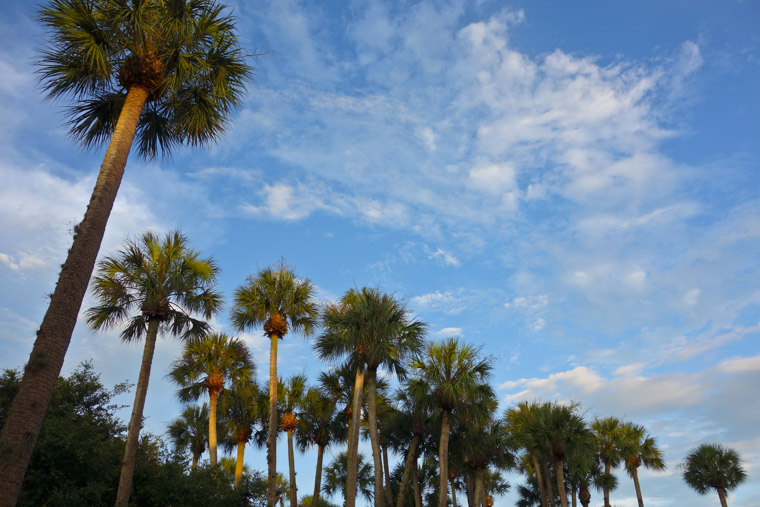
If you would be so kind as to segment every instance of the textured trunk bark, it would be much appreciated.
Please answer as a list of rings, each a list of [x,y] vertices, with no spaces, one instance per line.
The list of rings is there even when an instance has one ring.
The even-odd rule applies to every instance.
[[[212,467],[217,465],[217,412],[218,392],[216,393],[209,392],[209,449],[210,463]]]
[[[235,472],[234,481],[234,485],[236,489],[239,486],[242,476],[244,461],[244,454],[246,442],[241,441],[237,443],[237,455]]]
[[[484,503],[485,498],[484,497],[483,470],[482,468],[475,469],[474,499],[474,503],[476,507],[482,507]]]
[[[604,500],[604,507],[611,507],[609,497],[610,499],[610,491],[606,486],[603,488]],[[611,466],[610,462],[605,462],[605,475],[609,476],[611,472]]]
[[[413,463],[412,475],[413,489],[415,507],[422,507],[422,499],[421,490],[419,486],[418,472],[417,467],[417,462],[416,457]]]
[[[577,507],[577,489],[575,485],[572,486],[571,497],[572,507]]]
[[[449,481],[450,485],[452,500],[452,507],[457,507],[456,495],[455,490],[455,478],[453,477],[449,477]]]
[[[377,372],[376,368],[368,368],[366,377],[368,406],[368,416],[370,439],[373,453],[374,471],[374,503],[375,507],[385,507],[383,488],[383,470],[377,425],[376,388],[376,384]]]
[[[349,443],[347,464],[348,468],[347,475],[346,500],[346,507],[355,507],[357,479],[358,455],[358,446],[360,427],[361,399],[362,399],[364,379],[366,374],[364,370],[360,368],[356,373],[352,407],[352,416],[350,433],[351,439]]]
[[[146,334],[144,348],[132,412],[129,425],[125,451],[122,464],[116,501],[116,507],[126,507],[130,497],[140,430],[141,428],[143,411],[150,377],[151,368],[159,325],[159,321],[155,319],[150,319]]]
[[[111,210],[119,188],[128,156],[140,116],[148,96],[148,91],[134,86],[128,93],[104,158],[92,196],[83,220],[77,227],[71,248],[63,265],[47,311],[42,322],[19,388],[9,411],[0,439],[0,507],[12,506],[16,503],[23,479],[55,387],[97,256]]]
[[[448,445],[450,433],[450,412],[447,410],[442,410],[442,425],[440,442],[439,447],[439,464],[440,470],[439,493],[438,507],[447,507],[447,488],[448,466]]]
[[[562,507],[568,507],[567,497],[566,492],[564,486],[564,480],[563,459],[555,459],[555,463],[557,482],[557,489],[560,500]]]
[[[385,502],[386,506],[390,507],[393,505],[393,501],[389,465],[388,456],[388,452],[387,445],[382,445],[383,458],[383,462],[385,482],[384,490],[385,492]]]
[[[466,473],[465,476],[466,494],[468,503],[468,507],[475,507],[475,490],[474,479],[470,473]]]
[[[270,334],[270,368],[269,391],[269,421],[267,451],[268,475],[267,503],[268,507],[274,507],[277,501],[276,488],[276,445],[278,428],[277,419],[277,354],[278,342],[280,338],[276,333]]]
[[[191,468],[191,470],[193,470],[197,469],[197,466],[201,455],[199,454],[194,454],[193,457]]]
[[[411,444],[407,454],[404,470],[399,488],[399,491],[397,496],[396,507],[403,507],[404,501],[404,495],[406,486],[412,471],[412,463],[416,461],[416,450],[421,436],[415,433],[412,438]]]
[[[321,485],[321,481],[322,465],[324,448],[322,446],[318,446],[317,466],[316,468],[315,483],[314,490],[312,498],[312,506],[317,507],[319,506],[319,498]]]
[[[633,468],[632,475],[634,483],[639,507],[644,507],[643,497],[642,496],[637,472],[637,468]]]
[[[718,493],[721,504],[722,507],[727,507],[727,503],[725,491],[723,488],[718,488]]]
[[[536,455],[531,455],[532,459],[537,482],[539,490],[539,494],[541,501],[542,507],[549,507],[549,502],[542,474],[540,465],[538,459]]]
[[[294,457],[293,436],[293,430],[288,430],[287,434],[288,444],[288,459],[289,465],[290,485],[289,498],[291,507],[298,507],[297,492],[296,477]]]
[[[547,500],[549,507],[555,507],[555,500],[553,487],[551,483],[551,477],[547,459],[541,461],[542,472],[543,470],[544,485],[547,497]]]

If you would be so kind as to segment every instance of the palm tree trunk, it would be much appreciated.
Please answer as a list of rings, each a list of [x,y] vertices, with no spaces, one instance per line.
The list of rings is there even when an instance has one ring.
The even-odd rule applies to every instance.
[[[547,497],[547,502],[550,507],[554,507],[555,504],[553,487],[551,483],[551,476],[548,464],[548,460],[544,459],[541,464],[543,472],[544,484],[545,489]]]
[[[149,381],[159,324],[158,319],[150,319],[146,335],[144,348],[132,412],[127,436],[125,452],[122,463],[118,489],[115,505],[119,507],[127,507],[131,492],[135,463],[144,407]]]
[[[267,503],[268,507],[275,507],[277,499],[276,490],[276,444],[278,428],[277,421],[277,352],[279,337],[275,332],[269,336],[270,340],[270,368],[269,391],[269,410],[267,454],[268,476]]]
[[[193,456],[191,468],[191,470],[196,470],[201,455],[197,453],[194,453]]]
[[[375,507],[384,507],[383,482],[383,470],[377,425],[376,386],[376,382],[377,368],[368,368],[366,380],[367,382],[368,406],[368,416],[370,439],[373,453],[374,467],[374,503]]]
[[[609,488],[605,485],[603,489],[604,499],[604,507],[611,507],[609,498],[610,496],[610,492]],[[609,476],[611,472],[611,463],[607,460],[605,463],[605,476]]]
[[[481,507],[484,503],[484,493],[483,472],[483,468],[475,468],[475,475],[474,502],[476,507]]]
[[[422,507],[422,500],[421,489],[419,483],[418,474],[417,459],[415,458],[413,465],[412,474],[413,488],[413,492],[415,507]]]
[[[717,489],[721,505],[723,507],[727,507],[727,503],[725,491],[722,487]]]
[[[442,412],[442,425],[439,449],[439,468],[440,472],[439,493],[438,507],[447,507],[447,488],[448,466],[448,445],[450,433],[450,412],[445,409]]]
[[[217,405],[219,392],[210,392],[209,393],[209,451],[210,463],[212,467],[217,465]]]
[[[539,489],[539,494],[541,501],[542,507],[549,507],[549,499],[547,494],[545,485],[538,459],[536,455],[532,453],[531,457],[532,459],[537,482]]]
[[[346,501],[346,507],[355,507],[357,480],[358,458],[358,445],[360,429],[359,427],[360,421],[361,404],[365,374],[364,369],[360,367],[356,374],[352,405],[352,417],[350,431],[350,439],[348,447]]]
[[[561,503],[562,507],[568,507],[567,497],[566,492],[564,486],[564,480],[563,459],[555,459],[555,463],[557,482],[557,488]]]
[[[384,472],[385,482],[385,504],[389,507],[393,506],[393,499],[392,494],[390,472],[389,468],[388,455],[388,449],[387,445],[382,445],[383,459]]]
[[[244,453],[246,442],[242,440],[237,443],[237,455],[235,472],[234,479],[234,487],[236,488],[239,486],[242,476],[244,461]]]
[[[420,439],[420,435],[414,432],[412,439],[407,455],[404,470],[398,492],[396,504],[396,507],[403,507],[405,490],[412,468],[412,463],[417,461],[416,450]]]
[[[573,483],[571,494],[572,507],[577,507],[577,486]]]
[[[639,507],[644,507],[643,497],[642,496],[636,467],[634,467],[631,473],[634,483]]]
[[[457,507],[456,495],[455,490],[455,477],[449,477],[449,481],[451,490],[452,500],[452,507]]]
[[[322,465],[324,448],[322,446],[318,446],[317,466],[316,467],[315,483],[314,490],[312,498],[312,505],[315,507],[319,507],[319,499],[321,484]]]
[[[289,467],[290,483],[289,498],[291,507],[298,507],[297,494],[296,476],[294,458],[293,435],[293,430],[289,429],[287,432],[288,448],[288,457]]]
[[[108,219],[119,188],[140,115],[148,97],[148,90],[132,86],[127,95],[103,161],[84,219],[76,228],[72,246],[63,265],[47,311],[41,325],[18,391],[10,408],[0,439],[0,507],[15,506],[23,479],[58,379],[102,240]]]
[[[468,507],[475,507],[475,490],[474,479],[470,473],[465,473],[465,478],[466,494],[468,503]]]

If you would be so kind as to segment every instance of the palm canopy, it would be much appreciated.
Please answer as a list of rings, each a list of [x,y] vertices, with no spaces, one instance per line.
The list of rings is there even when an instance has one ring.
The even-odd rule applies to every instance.
[[[734,489],[746,480],[747,476],[741,465],[741,459],[739,454],[736,450],[717,444],[702,444],[687,455],[684,462],[680,465],[683,471],[683,478],[687,484],[700,494],[706,494],[711,489],[729,491]]]
[[[240,104],[252,68],[245,63],[246,56],[239,46],[232,16],[226,14],[224,5],[212,0],[53,0],[39,10],[39,17],[49,34],[49,44],[39,59],[39,71],[44,89],[51,98],[70,97],[74,102],[68,109],[70,133],[86,147],[95,147],[108,141],[113,133],[128,91],[135,87],[148,91],[148,100],[141,114],[136,133],[138,154],[152,159],[160,151],[167,153],[177,144],[203,145],[218,138],[225,128],[230,112]]]
[[[625,468],[629,475],[633,476],[637,468],[643,465],[646,468],[659,471],[666,468],[662,452],[658,447],[656,443],[656,439],[648,434],[643,426],[630,423],[625,423],[622,428],[621,445],[621,452],[622,456],[625,461]]]
[[[176,450],[184,450],[189,449],[193,456],[193,469],[197,465],[197,461],[201,454],[205,452],[208,438],[208,430],[209,410],[208,406],[205,402],[202,406],[190,406],[185,409],[179,418],[175,419],[168,427],[168,434]]]
[[[329,466],[324,469],[324,482],[323,491],[329,495],[333,495],[340,491],[346,499],[345,493],[348,464],[348,454],[342,451]],[[363,454],[359,454],[358,458],[357,487],[362,496],[368,501],[373,500],[373,491],[372,484],[374,472],[370,463],[365,462]]]
[[[337,399],[329,395],[324,389],[310,388],[303,398],[303,408],[299,426],[296,432],[296,440],[298,448],[301,452],[305,452],[312,444],[325,448],[338,439],[340,432],[340,421],[337,415]]]
[[[254,427],[260,422],[262,406],[257,401],[260,396],[259,388],[252,382],[231,386],[220,399],[219,405],[221,416],[220,420],[223,430],[223,445],[226,452],[232,452],[239,443],[248,443],[254,435]]]
[[[222,297],[214,288],[219,270],[213,258],[203,258],[188,246],[187,238],[178,231],[168,233],[163,239],[150,232],[143,233],[138,240],[128,240],[126,247],[115,256],[109,256],[99,262],[97,272],[92,281],[92,291],[99,304],[87,310],[84,317],[93,329],[108,329],[125,321],[129,322],[120,335],[126,341],[141,339],[146,333],[150,319],[160,322],[159,331],[190,338],[202,336],[208,329],[206,322],[190,317],[194,313],[199,313],[205,320],[211,318],[222,307]]]

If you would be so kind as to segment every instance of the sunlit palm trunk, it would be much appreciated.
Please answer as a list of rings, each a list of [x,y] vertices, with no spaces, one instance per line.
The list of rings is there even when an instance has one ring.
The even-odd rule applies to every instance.
[[[347,464],[348,468],[347,475],[346,500],[346,507],[355,507],[357,479],[359,430],[361,407],[361,401],[365,375],[365,371],[360,368],[356,374],[352,405],[352,418],[351,422]]]
[[[297,494],[296,476],[294,459],[293,430],[287,430],[289,471],[290,483],[289,498],[291,507],[298,507]]]
[[[725,492],[723,488],[718,488],[718,493],[721,504],[722,507],[727,507],[727,502]]]
[[[478,467],[475,471],[475,505],[478,507],[485,506],[485,497],[483,477],[483,469]]]
[[[634,483],[639,507],[644,507],[643,497],[642,496],[637,472],[637,468],[633,468],[631,473]]]
[[[555,463],[557,482],[557,488],[561,503],[562,507],[568,507],[567,497],[566,492],[564,486],[564,480],[563,459],[556,459]]]
[[[209,456],[211,467],[216,466],[217,462],[217,405],[219,393],[217,392],[209,392]]]
[[[382,446],[384,471],[385,485],[384,492],[385,490],[385,502],[386,506],[390,507],[393,505],[393,501],[391,485],[391,480],[389,467],[388,454],[388,450],[387,445]]]
[[[122,463],[116,502],[117,507],[127,506],[131,492],[135,463],[143,412],[149,381],[159,324],[158,319],[151,319],[149,322],[135,395],[135,399],[129,425],[125,451]]]
[[[368,416],[370,439],[373,452],[374,470],[374,503],[375,507],[384,507],[383,478],[383,468],[377,426],[376,391],[376,378],[377,370],[374,368],[369,368],[367,372]]]
[[[246,442],[244,440],[240,440],[237,444],[237,452],[235,473],[234,480],[234,485],[236,489],[238,487],[242,478],[242,475],[244,463],[244,455]]]
[[[450,433],[450,412],[447,410],[442,410],[442,425],[439,449],[439,466],[440,470],[439,495],[438,507],[447,507],[447,488],[448,466],[448,445]]]
[[[399,491],[397,496],[396,507],[403,507],[404,501],[404,494],[412,469],[412,465],[416,460],[416,450],[421,436],[416,433],[414,433],[412,439],[407,455],[404,470],[399,488]]]
[[[539,493],[541,501],[542,507],[549,507],[549,498],[548,498],[544,481],[541,471],[541,468],[538,459],[536,455],[531,455],[533,463],[536,476],[537,483],[539,488]]]
[[[276,488],[276,444],[278,427],[277,422],[277,352],[279,336],[273,333],[269,336],[270,340],[270,368],[269,391],[269,420],[267,452],[268,476],[267,503],[268,507],[274,507],[277,501]]]
[[[314,492],[312,498],[312,506],[319,507],[319,499],[321,484],[322,466],[324,449],[322,446],[318,446],[317,466],[316,469],[315,481]]]
[[[129,91],[104,158],[84,219],[76,228],[72,246],[63,265],[47,311],[41,325],[18,391],[9,410],[0,440],[0,506],[15,506],[23,479],[56,384],[97,256],[111,210],[119,188],[128,156],[140,116],[148,96],[148,90],[134,86]]]

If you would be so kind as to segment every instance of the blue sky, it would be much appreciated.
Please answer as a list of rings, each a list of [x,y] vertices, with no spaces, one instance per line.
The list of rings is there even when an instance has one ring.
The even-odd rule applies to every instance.
[[[223,140],[207,151],[182,150],[170,160],[148,163],[131,157],[100,253],[114,252],[127,235],[180,228],[201,252],[215,256],[222,269],[220,287],[228,298],[249,274],[282,258],[315,283],[322,300],[336,299],[349,287],[371,285],[399,295],[429,327],[431,340],[457,334],[495,357],[494,383],[503,409],[522,399],[580,401],[590,417],[613,415],[646,425],[664,449],[668,472],[641,474],[647,506],[714,505],[712,496],[701,498],[683,484],[676,466],[690,449],[704,442],[721,442],[742,452],[750,478],[733,496],[732,506],[760,506],[760,405],[755,389],[760,383],[760,198],[760,92],[759,4],[751,1],[413,2],[279,2],[233,3],[245,48],[262,53],[246,101]],[[30,3],[15,1],[0,6],[0,367],[17,367],[25,362],[76,223],[82,218],[103,153],[84,153],[66,136],[60,105],[42,99],[32,61],[45,40]],[[64,371],[89,358],[108,384],[138,377],[140,347],[120,343],[116,333],[94,334],[79,323],[68,353]],[[169,337],[158,345],[146,408],[147,429],[158,434],[181,409],[164,374],[182,346]],[[290,335],[281,346],[280,374],[307,373],[313,380],[323,368],[305,339]],[[268,376],[268,343],[257,333],[243,335],[256,356],[260,380]],[[311,492],[316,455],[298,457],[300,494]],[[612,501],[620,507],[636,505],[633,485],[623,473]],[[249,448],[247,462],[254,468],[265,469],[264,452]],[[226,309],[214,325],[230,332]],[[286,471],[286,449],[281,445],[279,468]],[[496,504],[513,505],[511,493]]]

